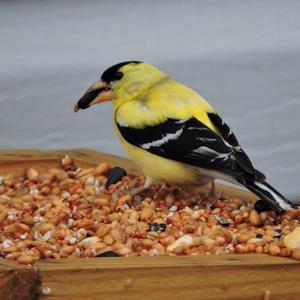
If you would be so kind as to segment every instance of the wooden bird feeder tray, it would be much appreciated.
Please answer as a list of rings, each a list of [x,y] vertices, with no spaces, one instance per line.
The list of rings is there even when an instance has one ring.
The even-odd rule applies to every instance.
[[[300,263],[292,259],[253,254],[237,255],[199,256],[126,257],[77,259],[63,259],[41,260],[34,264],[36,268],[21,267],[18,263],[4,259],[0,259],[0,300],[35,299],[39,298],[52,300],[65,299],[79,300],[84,299],[126,299],[130,300],[151,299],[162,300],[166,299],[205,300],[227,299],[232,300],[300,300]],[[140,172],[129,160],[115,156],[85,149],[60,151],[12,150],[0,150],[0,174],[12,173],[18,175],[23,175],[25,169],[31,167],[42,170],[60,166],[62,158],[67,154],[73,157],[78,167],[93,167],[103,160],[114,166],[120,166],[126,169],[129,174],[140,174]],[[243,198],[255,198],[251,193],[233,187],[221,186],[227,195]],[[51,288],[50,296],[38,296],[39,286]]]

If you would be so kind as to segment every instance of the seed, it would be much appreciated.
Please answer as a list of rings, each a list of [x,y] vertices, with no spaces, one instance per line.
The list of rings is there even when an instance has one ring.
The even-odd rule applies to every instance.
[[[2,194],[4,195],[0,195],[0,199],[3,204],[5,202],[6,204],[6,202],[11,200],[11,199],[8,195]]]
[[[300,249],[295,249],[297,250],[294,250],[292,254],[292,258],[297,259],[295,260],[300,260]]]
[[[259,213],[267,211],[271,209],[267,202],[262,200],[259,200],[255,202],[254,206],[255,210]]]
[[[234,222],[237,224],[239,224],[243,222],[243,216],[239,214],[234,217]]]
[[[167,251],[168,251],[172,252],[175,248],[182,244],[184,244],[191,245],[193,241],[193,240],[192,236],[188,235],[184,235],[182,236],[176,240],[170,245],[167,247]]]
[[[260,213],[261,220],[263,223],[269,218],[270,214],[270,212],[269,211],[265,211]]]
[[[93,200],[93,203],[95,207],[100,207],[100,208],[104,206],[109,204],[109,203],[108,199],[104,198],[97,198]]]
[[[109,228],[108,226],[104,225],[100,225],[97,231],[97,236],[102,238],[103,237],[108,233],[110,229]]]
[[[63,193],[62,194],[62,198],[65,199],[69,199],[67,198],[71,197],[71,194],[69,192],[65,192]]]
[[[3,248],[8,248],[12,246],[13,244],[11,240],[7,239],[5,240],[4,240],[2,244]]]
[[[49,287],[44,287],[42,290],[42,295],[45,296],[49,296],[51,293],[51,288]]]
[[[110,165],[108,163],[104,162],[100,163],[96,168],[95,171],[95,175],[102,175],[107,173],[110,169]]]
[[[272,236],[266,235],[263,237],[263,240],[266,242],[272,242],[274,239]]]
[[[132,196],[130,195],[125,195],[123,196],[118,199],[118,204],[123,205],[128,202],[130,203],[132,200]]]
[[[4,176],[3,183],[5,186],[11,187],[13,185],[14,181],[14,176],[12,174],[8,174]]]
[[[247,245],[250,253],[251,252],[255,252],[257,245],[253,243],[247,243]]]
[[[208,238],[209,239],[205,239],[203,242],[206,251],[211,251],[216,247],[217,243],[215,240]]]
[[[72,245],[76,243],[77,242],[77,238],[76,237],[72,237],[69,241],[69,244]]]
[[[249,251],[248,245],[244,245],[246,246],[239,244],[237,245],[236,245],[235,249],[236,253],[243,254],[248,253]]]
[[[39,174],[35,169],[31,168],[29,169],[28,169],[26,173],[27,177],[30,181],[36,181],[38,177]]]
[[[175,205],[174,205],[169,208],[169,212],[176,212],[178,209],[179,208]]]
[[[142,241],[142,245],[147,248],[150,249],[152,246],[153,245],[153,241],[150,239],[145,239]]]
[[[50,231],[55,229],[55,226],[53,224],[49,223],[44,223],[44,224],[40,226],[40,232],[42,233],[46,233],[44,232]]]
[[[70,156],[66,155],[62,160],[62,165],[63,167],[67,167],[73,164],[73,160]]]
[[[65,246],[61,248],[60,251],[61,253],[65,254],[70,255],[74,252],[75,248],[74,246]]]
[[[248,240],[247,243],[249,244],[264,245],[265,245],[266,241],[266,240],[259,238],[252,238]]]
[[[34,258],[32,256],[28,255],[22,255],[18,257],[17,261],[21,264],[32,264],[34,262]]]
[[[4,232],[7,233],[11,233],[11,234],[15,233],[16,229],[16,224],[8,224],[10,225],[6,225],[4,228]]]
[[[214,238],[214,232],[210,229],[212,228],[206,227],[203,229],[203,235],[209,237],[210,238]]]
[[[127,175],[126,171],[122,168],[118,167],[114,167],[108,172],[107,177],[106,187],[108,187],[113,184],[117,183],[119,181],[125,176]]]
[[[52,255],[52,251],[50,250],[46,250],[42,251],[42,253],[43,257],[48,258],[50,258]]]
[[[172,206],[175,200],[175,198],[173,194],[171,193],[167,194],[167,195],[165,199],[167,206],[170,207]]]
[[[96,236],[93,236],[86,238],[81,241],[81,244],[86,248],[90,246],[91,244],[99,242],[100,239]]]
[[[51,231],[47,231],[44,235],[43,238],[46,242],[47,241],[51,238],[52,234],[52,232]]]
[[[214,215],[214,216],[216,220],[219,224],[224,226],[226,227],[230,225],[230,222],[224,218],[218,215]]]
[[[96,193],[95,194],[95,189],[94,185],[86,185],[85,187],[85,191],[86,191],[88,195],[95,195]]]
[[[252,238],[251,237],[249,234],[243,234],[238,237],[238,241],[241,243],[245,243]]]
[[[291,256],[291,255],[293,251],[291,249],[283,248],[281,250],[280,256],[287,257]]]
[[[141,220],[145,221],[149,221],[153,215],[154,212],[152,208],[148,207],[144,207],[146,208],[143,208],[140,214],[140,216]]]
[[[259,254],[263,253],[263,246],[257,246],[255,250],[256,253]]]
[[[225,245],[226,241],[226,239],[225,238],[221,236],[217,236],[215,239],[215,240],[219,246],[221,246]]]
[[[92,185],[96,184],[95,183],[95,177],[93,176],[89,176],[86,180],[87,184]]]
[[[22,231],[27,232],[30,230],[29,226],[25,224],[21,223],[17,224],[17,227],[21,229]]]
[[[112,235],[109,234],[107,235],[103,238],[103,241],[106,245],[111,246],[114,242],[114,237],[113,239]]]
[[[53,195],[58,195],[60,192],[60,188],[58,187],[54,187],[51,192]]]
[[[281,250],[279,246],[275,244],[271,244],[269,247],[269,253],[272,255],[276,256],[280,254]]]
[[[260,226],[262,222],[261,223],[261,219],[259,213],[255,210],[251,210],[249,220],[250,220],[250,224],[254,226]]]
[[[116,242],[117,241],[120,240],[121,236],[120,232],[116,229],[112,229],[110,232],[110,234],[113,238]]]
[[[226,206],[225,202],[220,200],[217,200],[214,204],[215,207],[223,209],[221,208],[224,208]]]
[[[271,292],[269,290],[266,290],[264,291],[263,300],[271,300]]]
[[[119,221],[121,217],[121,215],[119,213],[111,213],[113,214],[109,214],[107,217],[107,219],[110,221],[108,222]]]
[[[102,249],[106,247],[106,246],[105,244],[100,242],[95,242],[97,243],[92,243],[90,244],[90,248],[94,250],[92,251],[96,251],[97,255],[99,252],[100,249],[102,253]]]

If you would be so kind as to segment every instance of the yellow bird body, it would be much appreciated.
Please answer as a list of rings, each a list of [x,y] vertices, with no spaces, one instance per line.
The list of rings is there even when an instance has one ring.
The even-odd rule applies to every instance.
[[[119,139],[133,162],[137,164],[151,181],[161,181],[183,185],[202,185],[215,178],[225,179],[243,185],[260,197],[270,208],[282,213],[285,209],[290,209],[294,206],[276,190],[265,181],[265,176],[253,166],[249,158],[238,142],[230,128],[214,110],[211,105],[196,92],[182,84],[170,78],[164,73],[149,64],[135,61],[129,61],[112,66],[103,73],[100,80],[93,84],[75,106],[73,110],[86,109],[92,105],[106,101],[112,100],[114,107],[114,125]]]

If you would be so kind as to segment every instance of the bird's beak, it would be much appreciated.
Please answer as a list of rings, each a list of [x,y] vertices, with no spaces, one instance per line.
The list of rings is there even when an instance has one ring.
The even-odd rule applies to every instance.
[[[111,88],[109,84],[101,80],[99,80],[94,83],[86,92],[83,96],[77,103],[74,107],[74,111],[76,112],[81,109],[85,109],[95,104],[105,102],[113,99],[113,93]]]

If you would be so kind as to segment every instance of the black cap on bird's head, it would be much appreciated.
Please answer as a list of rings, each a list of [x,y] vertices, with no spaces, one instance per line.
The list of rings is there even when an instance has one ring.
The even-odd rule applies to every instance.
[[[142,63],[139,61],[126,61],[112,66],[105,71],[103,73],[101,76],[101,80],[102,80],[109,83],[115,81],[115,80],[119,80],[123,77],[123,73],[119,71],[119,69],[128,64],[135,63],[133,64],[137,64]]]
[[[137,64],[142,63],[139,61],[127,61],[112,66],[102,73],[100,80],[95,82],[85,93],[81,99],[77,103],[74,108],[75,113],[80,109],[85,109],[95,104],[111,100],[113,96],[113,93],[111,87],[111,83],[115,81],[119,80],[123,77],[123,73],[119,69],[128,64]]]

